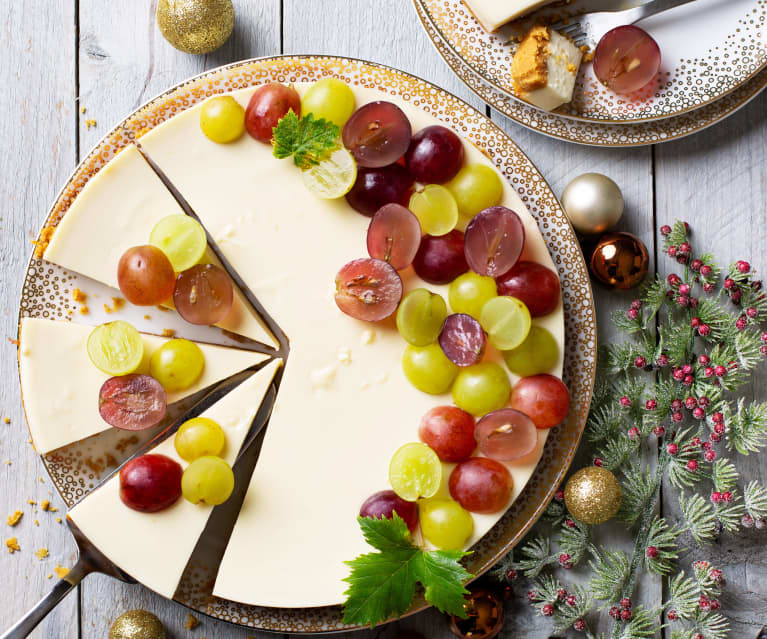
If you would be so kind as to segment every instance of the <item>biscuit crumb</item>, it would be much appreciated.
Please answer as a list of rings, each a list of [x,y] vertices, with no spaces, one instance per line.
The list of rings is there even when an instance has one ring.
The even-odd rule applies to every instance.
[[[9,417],[5,417],[4,416],[3,421],[6,424],[10,424],[11,422],[11,418]]]
[[[7,521],[8,525],[12,527],[18,524],[23,516],[23,511],[17,510],[12,514],[7,516]]]
[[[36,551],[35,554],[39,560],[42,560],[50,555],[48,549],[43,547]]]
[[[55,231],[55,226],[50,225],[43,228],[40,234],[40,239],[33,241],[35,248],[35,258],[42,258],[45,251],[46,250]]]
[[[27,501],[28,505],[35,506],[37,505],[37,502],[35,500],[29,499]]]
[[[80,111],[82,115],[86,113],[86,107],[82,106],[81,107]]]
[[[89,308],[86,306],[82,306],[81,308],[80,306],[79,313],[82,315],[87,315],[89,312]]]
[[[88,295],[80,289],[76,287],[72,292],[72,298],[75,302],[82,303],[86,302]]]
[[[59,508],[52,507],[50,501],[46,499],[41,502],[41,508],[43,511],[52,512],[57,512]]]
[[[13,554],[17,551],[21,551],[16,537],[12,537],[5,540],[5,544],[8,550],[9,554]]]
[[[34,525],[39,527],[39,522],[36,518],[34,521]]]
[[[60,524],[62,523],[62,519],[61,517],[57,517],[56,520],[56,522]]]
[[[189,630],[193,630],[200,625],[200,621],[190,613],[188,613],[187,618],[184,624],[184,627]]]
[[[93,127],[95,128],[97,125],[97,121],[94,119],[87,119],[86,121],[85,119],[86,128],[89,129]]]
[[[165,337],[170,338],[175,337],[176,333],[175,329],[164,328],[162,331],[162,336]]]
[[[62,579],[67,576],[67,575],[70,571],[69,569],[61,566],[58,563],[54,569],[55,574],[61,579]]]
[[[151,316],[147,314],[146,314],[142,317],[146,320],[150,320],[151,318]]]
[[[4,463],[9,466],[13,463],[9,460],[5,460],[5,462]]]
[[[14,339],[9,337],[10,338],[7,338],[10,343],[14,345],[19,346],[20,343],[18,339]]]
[[[113,307],[114,310],[116,311],[120,309],[126,304],[126,300],[120,297],[112,297]]]
[[[48,579],[52,579],[53,575],[53,573],[49,573],[46,577]]]

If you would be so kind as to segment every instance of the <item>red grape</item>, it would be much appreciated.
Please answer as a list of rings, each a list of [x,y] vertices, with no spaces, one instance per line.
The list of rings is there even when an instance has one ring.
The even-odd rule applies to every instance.
[[[559,378],[546,374],[541,374],[520,379],[512,389],[510,406],[530,417],[538,429],[546,429],[557,425],[565,419],[569,411],[570,405],[570,396],[569,391],[565,385]]]
[[[397,308],[402,296],[403,288],[400,276],[390,264],[376,258],[359,258],[348,263],[337,273],[335,281],[336,288],[335,301],[340,310],[354,318],[367,321],[379,321],[391,315]]]
[[[494,513],[506,507],[510,499],[513,486],[513,480],[507,468],[502,464],[492,459],[481,457],[475,457],[458,464],[453,470],[449,479],[449,488],[451,496],[468,511],[477,513],[486,514]]]
[[[230,312],[233,301],[233,286],[228,274],[221,268],[213,264],[198,264],[178,275],[173,297],[175,306],[180,315],[187,321],[193,324],[204,325],[211,325],[222,321]]]
[[[509,270],[518,260],[525,244],[525,233],[523,224],[517,214],[501,205],[482,210],[470,221],[466,229],[464,246],[466,259],[471,269],[481,275],[495,277]]]
[[[344,126],[342,134],[343,143],[355,157],[359,166],[373,168],[386,166],[395,162],[407,151],[411,139],[412,129],[409,121],[400,108],[390,102],[376,101],[364,105],[354,112]]]
[[[118,265],[118,285],[125,298],[133,304],[142,306],[157,305],[166,301],[172,296],[175,284],[175,275],[171,262],[162,250],[152,245],[144,245],[130,248],[121,256]]]
[[[445,462],[459,462],[468,459],[477,446],[474,435],[475,425],[474,418],[468,413],[455,406],[438,406],[429,410],[421,420],[419,428],[419,438],[437,453],[440,459]]]
[[[366,216],[372,216],[383,206],[390,203],[396,203],[406,207],[409,202],[414,183],[413,179],[401,164],[393,164],[382,168],[359,169],[355,183],[352,188],[346,196],[347,201],[352,208]]]
[[[410,210],[399,204],[386,204],[378,210],[373,217],[368,228],[367,237],[367,248],[370,256],[390,263],[397,270],[405,269],[411,264],[419,247],[421,238],[421,229],[418,220]]]
[[[113,377],[104,382],[99,393],[99,411],[102,418],[110,425],[119,429],[139,431],[149,428],[160,422],[166,414],[166,393],[161,384],[154,378],[148,375],[138,374],[128,374],[128,375]]]
[[[461,313],[451,315],[446,318],[439,336],[439,344],[446,356],[454,363],[459,366],[469,366],[477,363],[482,359],[487,343],[487,337],[479,322],[470,315]]]
[[[416,502],[409,502],[401,498],[392,490],[382,490],[368,497],[363,503],[358,514],[362,517],[366,517],[380,519],[382,518],[391,519],[394,512],[403,519],[411,533],[415,532],[418,525],[418,507]]]
[[[482,453],[490,458],[503,461],[510,461],[518,459],[527,455],[535,449],[537,442],[537,431],[533,422],[528,416],[517,410],[509,408],[503,408],[489,413],[480,419],[476,426],[475,435]]]
[[[656,76],[660,67],[661,53],[656,41],[641,28],[631,25],[624,25],[608,31],[599,42],[594,53],[593,64],[594,71],[599,81],[616,93],[629,93],[643,88]]]
[[[419,182],[426,184],[442,184],[452,179],[458,172],[463,164],[464,156],[464,150],[460,138],[451,130],[443,126],[434,125],[425,128],[416,133],[413,137],[405,157],[406,165],[411,175]]]
[[[460,275],[469,270],[464,253],[464,234],[458,230],[453,230],[445,235],[435,236],[425,235],[422,239],[419,249],[414,259],[413,264],[416,273],[419,277],[427,282],[438,285],[450,283]]]
[[[538,263],[529,261],[519,261],[507,272],[496,278],[499,295],[512,296],[522,301],[527,307],[532,317],[538,317],[552,312],[557,307],[560,296],[560,280],[554,271]]]
[[[301,113],[301,104],[300,97],[295,88],[272,82],[259,87],[251,96],[245,114],[245,127],[249,134],[255,139],[265,143],[271,143],[273,129],[289,110],[293,110],[296,115],[300,117]]]
[[[120,498],[126,506],[138,511],[148,513],[160,511],[172,506],[182,494],[181,481],[183,471],[181,465],[169,457],[159,454],[145,454],[129,461],[121,469],[119,474],[120,482]]]

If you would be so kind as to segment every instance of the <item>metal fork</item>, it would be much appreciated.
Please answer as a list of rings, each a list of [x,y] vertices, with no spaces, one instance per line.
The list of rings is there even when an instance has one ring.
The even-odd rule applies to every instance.
[[[633,24],[643,19],[656,14],[693,1],[694,0],[652,0],[649,2],[629,9],[618,11],[607,11],[591,13],[575,16],[551,25],[551,28],[570,38],[579,46],[586,45],[593,49],[606,33],[616,27]]]

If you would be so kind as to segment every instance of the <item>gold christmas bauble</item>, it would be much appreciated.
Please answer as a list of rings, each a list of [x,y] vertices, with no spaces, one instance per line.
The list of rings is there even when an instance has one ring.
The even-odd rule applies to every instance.
[[[590,466],[582,469],[573,474],[567,482],[565,488],[565,503],[571,515],[581,522],[592,525],[604,523],[616,515],[622,504],[622,489],[614,474],[608,470],[597,466]]]
[[[235,18],[232,0],[159,0],[156,12],[157,23],[162,34],[173,47],[187,53],[196,54],[205,54],[220,48],[232,33]]]
[[[624,200],[620,189],[615,182],[608,177],[598,173],[586,173],[575,178],[566,186],[562,194],[561,201],[567,215],[575,230],[586,235],[602,233],[615,226],[622,216],[624,205]]]
[[[599,237],[588,259],[589,270],[594,278],[609,288],[626,290],[638,286],[644,279],[649,269],[649,257],[647,249],[643,242],[633,234],[625,232],[609,232]]]
[[[157,616],[145,610],[137,609],[125,612],[116,619],[109,632],[108,639],[166,639],[166,634],[163,625]]]

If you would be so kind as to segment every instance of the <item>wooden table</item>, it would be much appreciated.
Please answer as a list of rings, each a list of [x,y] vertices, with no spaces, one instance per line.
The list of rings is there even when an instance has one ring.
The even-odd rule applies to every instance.
[[[28,0],[5,3],[0,31],[2,58],[0,65],[0,198],[1,336],[15,337],[20,287],[34,237],[55,196],[77,163],[112,125],[148,99],[177,82],[202,71],[239,59],[282,53],[336,54],[380,62],[408,71],[444,87],[484,111],[486,107],[453,75],[426,38],[409,0],[235,0],[237,19],[234,35],[222,49],[204,57],[177,52],[161,36],[154,22],[155,0]],[[743,258],[764,269],[767,213],[767,93],[721,124],[690,138],[653,147],[621,150],[594,149],[551,140],[487,111],[531,157],[558,195],[570,179],[588,170],[606,173],[621,186],[628,206],[620,227],[640,235],[655,262],[660,245],[657,227],[678,217],[693,224],[696,246],[713,251],[722,262]],[[37,511],[26,500],[50,499],[54,506],[63,507],[28,440],[20,399],[14,346],[3,340],[0,362],[0,417],[10,416],[10,426],[0,422],[0,510],[3,539],[15,533],[23,550],[13,555],[0,551],[1,592],[0,631],[5,629],[52,586],[48,578],[57,562],[68,567],[75,561],[74,544],[57,514]],[[206,619],[195,632],[182,629],[186,611],[138,586],[127,586],[95,574],[63,602],[33,636],[49,639],[106,638],[112,619],[129,608],[146,608],[160,615],[171,637],[243,638],[254,634]],[[767,619],[767,532],[752,531],[740,539],[724,538],[708,554],[721,563],[729,578],[723,604],[734,622],[733,638],[753,639]],[[531,616],[529,606],[520,600],[510,603],[510,616],[503,634],[508,637],[547,637],[548,623]],[[404,628],[418,628],[429,638],[449,636],[443,616],[431,611],[383,630],[387,638]],[[614,334],[608,324],[609,313],[632,297],[595,290],[601,340],[609,341]],[[740,468],[746,476],[767,480],[767,463],[752,455]],[[651,603],[660,597],[660,584],[649,579],[642,587],[642,598]],[[5,526],[4,515],[20,508],[25,516],[12,534]],[[754,394],[764,399],[764,376],[753,385]],[[46,546],[51,556],[39,561],[34,552]]]

